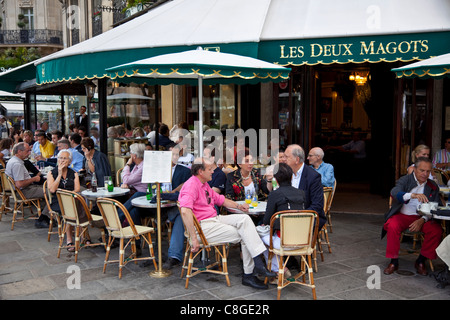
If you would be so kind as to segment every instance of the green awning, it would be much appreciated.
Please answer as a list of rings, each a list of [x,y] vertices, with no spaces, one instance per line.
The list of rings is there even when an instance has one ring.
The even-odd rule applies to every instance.
[[[403,78],[401,77],[412,78],[416,77],[423,78],[435,78],[437,79],[445,77],[450,77],[450,53],[449,53],[438,56],[424,60],[414,63],[398,68],[392,69],[392,71],[396,73],[397,78]]]
[[[49,60],[37,65],[36,76],[36,82],[38,85],[68,81],[98,79],[109,77],[105,69],[138,60],[169,53],[173,53],[196,49],[197,46],[178,46],[176,47],[136,48],[132,48],[125,50],[121,50],[70,55],[56,59]],[[203,47],[210,50],[221,49],[218,51],[243,55],[256,58],[258,50],[258,43],[235,43],[233,44],[211,44]]]
[[[450,32],[435,32],[431,33],[392,34],[386,35],[366,36],[338,38],[324,38],[289,40],[264,41],[259,44],[259,59],[285,66],[315,65],[320,64],[326,65],[335,63],[339,64],[354,63],[363,63],[368,62],[372,63],[383,62],[409,61],[425,59],[438,55],[446,53],[450,51]]]
[[[20,66],[4,72],[0,74],[0,90],[1,90],[13,93],[15,92],[17,87],[21,84],[36,77],[36,68],[33,61],[28,63]]]

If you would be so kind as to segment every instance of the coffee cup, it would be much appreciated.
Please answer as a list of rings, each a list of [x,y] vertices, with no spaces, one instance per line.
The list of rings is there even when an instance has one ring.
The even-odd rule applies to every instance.
[[[430,210],[437,210],[439,203],[437,202],[429,202],[430,206]]]
[[[418,209],[419,211],[427,213],[430,213],[431,207],[430,203],[421,203],[423,204],[419,204]]]

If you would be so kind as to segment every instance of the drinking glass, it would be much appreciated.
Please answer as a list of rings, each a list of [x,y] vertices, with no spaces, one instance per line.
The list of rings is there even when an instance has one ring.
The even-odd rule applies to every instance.
[[[252,202],[252,194],[248,191],[247,190],[245,197],[245,201],[248,205],[249,204]]]
[[[104,186],[105,190],[108,190],[109,180],[110,182],[111,177],[109,176],[105,176],[104,179]]]

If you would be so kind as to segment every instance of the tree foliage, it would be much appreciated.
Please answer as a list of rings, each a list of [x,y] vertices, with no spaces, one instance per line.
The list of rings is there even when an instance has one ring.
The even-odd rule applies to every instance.
[[[37,48],[31,48],[19,47],[17,48],[8,48],[0,51],[0,68],[4,68],[7,69],[16,67],[21,65],[35,60],[41,57],[41,56]]]

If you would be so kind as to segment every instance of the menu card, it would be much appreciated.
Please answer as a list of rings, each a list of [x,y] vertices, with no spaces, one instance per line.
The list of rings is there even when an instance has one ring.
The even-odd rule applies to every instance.
[[[170,183],[172,175],[172,151],[158,151],[146,150],[144,153],[144,159],[142,179],[141,182],[144,183]]]

